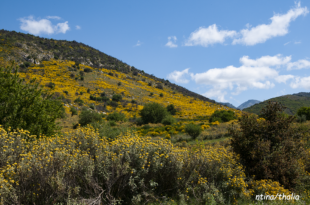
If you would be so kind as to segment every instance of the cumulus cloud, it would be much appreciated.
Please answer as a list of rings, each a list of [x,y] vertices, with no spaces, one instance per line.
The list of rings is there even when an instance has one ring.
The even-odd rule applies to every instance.
[[[302,59],[303,60],[299,60],[295,62],[292,62],[288,63],[287,68],[287,70],[297,70],[306,68],[310,68],[310,61]]]
[[[76,29],[79,30],[82,28],[78,25],[76,25]]]
[[[20,30],[26,31],[32,34],[37,35],[43,33],[49,34],[60,33],[66,33],[70,28],[68,24],[68,21],[54,25],[52,24],[50,20],[47,19],[35,20],[33,16],[29,16],[29,17],[19,19],[21,22]]]
[[[190,81],[185,78],[186,75],[190,75],[189,71],[188,73],[189,69],[188,67],[187,69],[185,69],[182,71],[174,71],[167,76],[168,79],[174,81],[178,83],[187,83]]]
[[[292,79],[295,77],[292,75],[280,75],[275,78],[275,80],[279,83],[286,83],[287,80]]]
[[[49,19],[53,19],[60,20],[62,18],[58,16],[48,16],[45,18]]]
[[[252,28],[249,28],[241,30],[240,33],[242,37],[233,40],[233,44],[256,45],[254,44],[263,43],[269,39],[278,36],[282,36],[287,34],[288,32],[288,28],[290,24],[291,21],[295,20],[298,16],[302,15],[306,15],[309,11],[308,11],[307,7],[301,7],[300,2],[296,4],[295,8],[289,10],[286,14],[280,15],[281,14],[276,14],[272,17],[270,18],[272,23],[268,24],[262,24]]]
[[[294,89],[299,88],[310,89],[310,76],[306,77],[296,77],[295,79],[290,85],[291,88],[296,88]]]
[[[249,59],[249,56],[243,56],[240,60],[241,63],[246,66],[253,66],[257,67],[266,66],[279,66],[284,65],[291,61],[291,56],[282,57],[279,53],[278,55],[272,56],[264,56],[258,59]]]
[[[216,24],[212,24],[214,25],[211,25],[207,28],[201,27],[197,30],[191,33],[189,38],[188,39],[185,44],[185,46],[196,46],[198,45],[206,47],[213,44],[218,43],[224,43],[225,39],[234,37],[237,33],[236,31],[222,30],[218,30]]]
[[[175,44],[177,40],[176,36],[170,36],[169,38],[168,36],[168,41],[165,46],[172,48],[179,47]]]

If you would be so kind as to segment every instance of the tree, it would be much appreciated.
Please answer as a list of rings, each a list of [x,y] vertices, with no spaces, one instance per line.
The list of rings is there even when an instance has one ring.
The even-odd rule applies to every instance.
[[[146,103],[143,108],[140,112],[140,115],[144,123],[160,123],[168,113],[164,107],[157,103]]]
[[[166,109],[167,109],[167,110],[171,115],[175,115],[177,111],[174,106],[175,105],[172,104],[168,105]]]
[[[304,115],[306,118],[306,120],[310,120],[310,107],[302,107],[297,111],[297,115],[301,117]]]
[[[246,173],[250,176],[254,175],[255,180],[267,179],[271,179],[275,181],[279,181],[286,188],[293,189],[298,184],[302,175],[298,159],[304,159],[304,149],[302,139],[304,135],[303,131],[298,130],[290,126],[296,117],[290,116],[286,116],[281,113],[287,108],[278,103],[269,101],[267,106],[262,111],[261,118],[257,118],[255,115],[245,114],[239,119],[240,129],[233,127],[229,128],[229,132],[232,137],[231,144],[234,152],[239,155],[242,163],[245,167]]]
[[[14,62],[11,66],[6,68],[0,67],[0,117],[0,123],[6,130],[10,127],[13,129],[21,129],[28,130],[31,134],[39,136],[41,134],[49,136],[59,133],[60,128],[55,124],[55,120],[63,115],[63,104],[57,99],[51,99],[53,95],[41,89],[43,88],[38,89],[39,83],[35,82],[37,79],[33,79],[27,84],[23,83],[23,79],[20,79],[17,73],[17,68],[14,68]],[[13,68],[16,72],[12,73]]]
[[[218,111],[217,109],[211,116],[209,120],[210,123],[217,121],[220,122],[227,122],[231,120],[236,119],[236,117],[233,111],[229,110],[228,111],[224,110]]]

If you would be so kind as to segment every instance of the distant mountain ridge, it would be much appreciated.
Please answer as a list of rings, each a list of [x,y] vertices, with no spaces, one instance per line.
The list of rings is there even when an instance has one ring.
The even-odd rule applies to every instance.
[[[253,100],[249,100],[243,103],[239,106],[237,108],[241,110],[242,110],[249,107],[261,102],[262,101],[255,100],[251,99]]]
[[[236,107],[228,102],[220,102],[220,104],[221,104],[228,107],[235,109],[238,109]]]

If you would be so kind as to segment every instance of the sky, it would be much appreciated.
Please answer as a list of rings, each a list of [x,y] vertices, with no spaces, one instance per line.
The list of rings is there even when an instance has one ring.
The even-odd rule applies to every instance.
[[[268,0],[252,1],[242,0],[195,1],[171,0],[167,1],[121,0],[60,1],[56,0],[50,1],[12,1],[1,2],[0,23],[0,29],[32,34],[41,37],[80,42],[90,46],[148,73],[164,79],[219,102],[229,102],[236,107],[250,99],[262,101],[279,96],[301,92],[310,92],[310,13],[310,1],[276,0]]]

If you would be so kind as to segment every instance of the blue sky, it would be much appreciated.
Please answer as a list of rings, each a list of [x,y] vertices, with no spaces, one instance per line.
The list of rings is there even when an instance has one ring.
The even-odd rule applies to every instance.
[[[192,91],[217,101],[228,102],[236,106],[250,99],[254,99],[262,101],[273,97],[301,92],[310,92],[310,34],[310,1],[275,0],[271,1],[262,0],[258,1],[222,1],[176,1],[172,0],[166,1],[159,0],[155,1],[136,0],[132,1],[55,1],[5,1],[1,3],[0,24],[0,29],[28,33],[41,37],[81,42],[119,59],[128,64],[155,76],[169,80]]]

